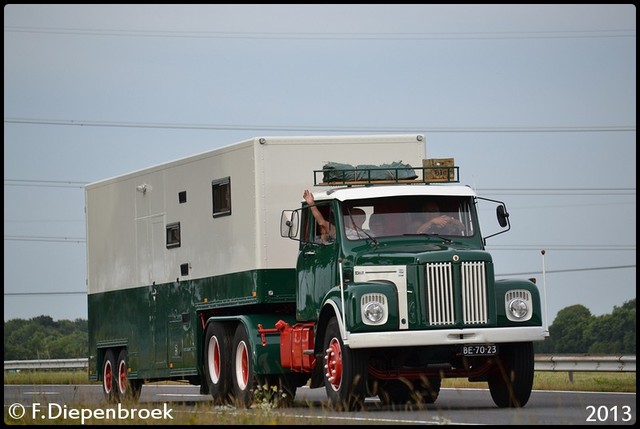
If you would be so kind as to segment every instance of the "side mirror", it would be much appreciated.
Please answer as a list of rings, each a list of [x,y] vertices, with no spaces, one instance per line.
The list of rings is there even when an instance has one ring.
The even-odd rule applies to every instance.
[[[506,210],[505,206],[501,204],[497,206],[496,210],[498,223],[503,228],[507,226],[509,222],[508,221],[509,214]]]
[[[281,236],[287,238],[293,239],[297,239],[298,235],[299,221],[299,212],[290,210],[284,210],[281,215],[280,228]]]
[[[496,210],[497,218],[499,225],[503,228],[507,228],[493,234],[483,237],[483,240],[486,244],[486,240],[491,237],[504,233],[510,230],[509,212],[508,214],[506,207],[503,201],[494,200],[483,197],[475,197],[479,200],[482,200],[492,202],[497,204]]]

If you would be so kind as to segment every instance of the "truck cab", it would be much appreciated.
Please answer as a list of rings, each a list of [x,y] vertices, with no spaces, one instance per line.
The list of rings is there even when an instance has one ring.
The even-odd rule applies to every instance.
[[[298,284],[298,317],[302,320],[317,320],[319,308],[319,302],[328,291],[327,286],[338,284],[337,260],[342,259],[344,280],[347,285],[355,280],[354,268],[360,266],[366,267],[389,265],[389,258],[394,258],[394,266],[399,263],[416,264],[419,259],[427,261],[435,251],[438,258],[445,248],[463,251],[484,250],[483,241],[479,231],[472,191],[466,187],[405,187],[385,186],[384,187],[348,188],[315,194],[316,206],[326,219],[335,226],[335,233],[325,234],[310,210],[301,210],[300,215],[301,224],[300,235],[301,247],[297,262]],[[438,212],[424,211],[438,207]]]

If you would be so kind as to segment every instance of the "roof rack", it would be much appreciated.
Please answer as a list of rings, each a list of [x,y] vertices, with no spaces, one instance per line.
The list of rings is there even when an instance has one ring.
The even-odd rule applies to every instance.
[[[328,168],[320,170],[314,170],[314,186],[334,186],[338,185],[355,186],[364,186],[398,184],[419,184],[442,183],[459,183],[459,166],[430,166],[428,167],[403,167],[349,168],[342,169]],[[422,172],[421,176],[415,172]]]

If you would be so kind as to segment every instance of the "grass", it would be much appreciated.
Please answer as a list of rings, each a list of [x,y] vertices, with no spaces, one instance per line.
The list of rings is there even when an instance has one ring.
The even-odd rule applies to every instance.
[[[97,418],[92,415],[81,421],[81,416],[75,419],[63,418],[47,419],[45,424],[57,424],[134,425],[168,424],[175,425],[197,425],[201,424],[218,425],[309,425],[327,424],[323,416],[310,417],[287,415],[274,408],[255,406],[248,410],[235,408],[230,406],[213,406],[209,403],[195,403],[187,406],[179,404],[167,404],[171,411],[172,419],[154,419],[147,416],[143,418]],[[636,392],[636,372],[575,372],[571,374],[564,372],[535,372],[533,390]],[[19,373],[4,373],[4,384],[97,384],[101,383],[89,383],[86,371],[23,371]],[[442,388],[487,388],[487,384],[482,382],[472,383],[464,379],[443,379]],[[43,424],[42,416],[34,416],[29,412],[22,419],[15,420],[8,414],[9,408],[5,406],[5,423],[22,425]],[[75,404],[74,408],[85,411],[90,409],[105,412],[108,408]],[[135,408],[153,410],[141,404],[122,404],[123,408],[130,409]],[[384,424],[371,420],[367,420],[367,424]],[[160,411],[161,405],[155,404],[155,411]],[[109,406],[115,410],[117,406]]]
[[[575,372],[571,373],[565,372],[539,371],[534,374],[533,390],[540,390],[582,391],[605,392],[636,392],[636,372]],[[486,388],[488,384],[480,382],[473,383],[469,382],[465,379],[444,379],[442,382],[442,387],[459,388]]]
[[[71,385],[86,384],[96,384],[88,382],[88,376],[87,371],[30,371],[24,370],[19,372],[9,371],[4,371],[4,384],[33,384],[37,385],[46,384],[67,384]]]
[[[573,372],[572,374],[565,372],[539,371],[534,374],[533,390],[554,390],[608,392],[636,392],[636,372]],[[87,373],[83,371],[23,371],[19,372],[4,372],[4,384],[69,384],[73,385],[80,384],[100,384],[100,382],[94,383],[89,383]],[[473,383],[461,378],[443,379],[442,388],[485,388],[487,383],[477,382]]]

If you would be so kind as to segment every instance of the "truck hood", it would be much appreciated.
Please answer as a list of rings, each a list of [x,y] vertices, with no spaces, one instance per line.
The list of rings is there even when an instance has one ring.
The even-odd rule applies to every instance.
[[[454,255],[458,256],[460,261],[481,261],[492,262],[491,256],[488,252],[466,245],[458,243],[443,243],[387,244],[383,243],[376,247],[369,246],[365,249],[358,250],[354,257],[354,265],[406,265],[419,264],[429,262],[446,262],[451,261]]]

